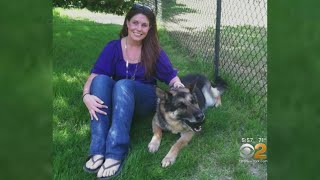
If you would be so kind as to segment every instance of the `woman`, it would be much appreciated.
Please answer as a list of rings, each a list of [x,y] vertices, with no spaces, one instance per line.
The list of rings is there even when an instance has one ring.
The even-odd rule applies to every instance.
[[[142,115],[150,114],[155,112],[157,98],[155,92],[156,79],[164,82],[173,87],[179,87],[183,86],[177,74],[165,52],[160,47],[157,36],[157,32],[156,17],[150,8],[137,4],[135,4],[126,15],[122,29],[120,33],[120,39],[109,42],[104,48],[91,71],[91,75],[88,78],[84,86],[83,95],[83,100],[89,111],[91,118],[91,134],[90,155],[84,167],[87,172],[97,172],[97,177],[101,178],[114,176],[118,175],[122,167],[124,159],[128,151],[129,143],[129,135],[133,114]]]

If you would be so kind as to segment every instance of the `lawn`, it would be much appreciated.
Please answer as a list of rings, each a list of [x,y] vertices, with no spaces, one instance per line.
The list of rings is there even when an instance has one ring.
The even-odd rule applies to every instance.
[[[160,162],[177,139],[177,135],[165,133],[158,152],[154,155],[148,152],[147,146],[152,136],[151,117],[144,119],[135,119],[131,131],[131,148],[124,167],[121,173],[116,179],[240,179],[266,179],[266,163],[246,163],[240,162],[239,149],[242,144],[240,138],[254,138],[255,143],[259,137],[267,138],[266,121],[260,118],[259,109],[251,98],[244,93],[237,85],[231,85],[222,98],[222,107],[206,111],[206,123],[203,128],[181,152],[175,164],[167,168],[161,168]],[[53,113],[53,169],[54,179],[95,179],[95,175],[84,172],[82,168],[88,153],[90,137],[89,115],[81,97],[83,86],[95,60],[106,43],[113,39],[117,39],[121,26],[110,24],[100,24],[84,20],[75,20],[64,17],[54,10],[53,15],[53,84],[54,88]],[[212,79],[213,74],[212,65],[202,61],[196,62],[178,50],[177,45],[169,36],[164,29],[159,28],[161,47],[166,51],[173,64],[179,71],[179,76],[192,72],[199,72],[207,75]],[[160,87],[165,87],[162,83]]]

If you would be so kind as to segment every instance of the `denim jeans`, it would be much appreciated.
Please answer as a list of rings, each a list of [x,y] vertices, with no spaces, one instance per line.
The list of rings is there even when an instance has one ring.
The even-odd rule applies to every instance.
[[[123,160],[128,152],[130,140],[130,128],[134,114],[141,116],[156,112],[155,111],[156,107],[156,101],[155,86],[148,84],[144,84],[136,81],[124,79],[122,80],[116,81],[105,75],[97,75],[92,81],[90,89],[90,93],[100,98],[109,109],[102,108],[103,111],[107,112],[107,115],[96,113],[99,120],[92,119],[91,124],[91,134],[90,155],[95,155],[99,154],[105,156],[105,158],[109,158],[117,160]],[[150,128],[151,126],[151,118],[150,120]]]

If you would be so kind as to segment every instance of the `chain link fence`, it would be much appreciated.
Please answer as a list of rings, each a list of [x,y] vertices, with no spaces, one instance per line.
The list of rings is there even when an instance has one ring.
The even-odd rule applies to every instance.
[[[200,61],[208,64],[204,70],[215,71],[215,76],[219,75],[228,79],[228,81],[238,86],[253,97],[260,109],[263,118],[267,117],[267,0],[245,0],[241,1],[233,0],[178,0],[174,1],[170,0],[144,0],[138,2],[152,7],[157,14],[158,20],[181,49],[196,61]]]

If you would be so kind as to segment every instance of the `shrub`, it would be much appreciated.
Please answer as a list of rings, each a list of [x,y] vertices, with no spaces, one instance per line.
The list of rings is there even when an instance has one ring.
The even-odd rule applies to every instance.
[[[90,11],[101,12],[110,13],[114,14],[121,15],[125,14],[133,4],[135,0],[53,0],[53,5],[54,7],[71,8],[86,8],[90,10]]]
[[[87,0],[53,0],[53,6],[55,7],[70,8],[82,8],[86,7],[87,3]]]

